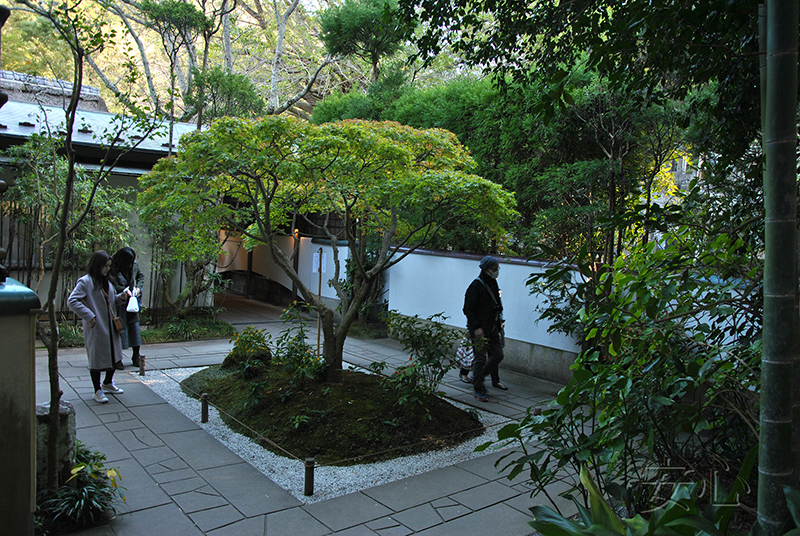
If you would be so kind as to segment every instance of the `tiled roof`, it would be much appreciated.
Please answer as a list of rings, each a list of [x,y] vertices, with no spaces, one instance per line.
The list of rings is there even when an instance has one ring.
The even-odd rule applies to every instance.
[[[122,149],[136,145],[132,153],[147,154],[145,167],[151,167],[153,160],[169,154],[168,145],[169,134],[168,123],[162,122],[157,130],[148,134],[133,124],[131,119],[105,112],[86,111],[80,110],[77,114],[73,136],[73,144],[80,153],[80,146],[97,154],[108,145],[115,135],[120,136],[116,143]],[[65,131],[65,111],[59,107],[9,101],[0,108],[0,140],[5,139],[2,145],[6,146],[21,142],[33,134],[50,132],[54,136]],[[175,150],[182,135],[197,129],[196,125],[187,123],[174,123],[173,146]]]

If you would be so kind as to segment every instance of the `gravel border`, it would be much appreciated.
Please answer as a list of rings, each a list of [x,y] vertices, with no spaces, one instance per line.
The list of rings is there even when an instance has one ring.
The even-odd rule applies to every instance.
[[[326,466],[314,468],[314,495],[304,496],[304,467],[302,461],[276,455],[260,446],[247,437],[230,430],[220,417],[216,409],[209,405],[209,423],[200,423],[201,405],[199,400],[186,396],[181,390],[179,382],[206,367],[157,370],[148,370],[147,375],[138,379],[166,401],[251,465],[302,502],[308,504],[332,498],[423,473],[479,457],[495,451],[473,452],[477,446],[491,440],[496,440],[499,425],[509,423],[508,418],[449,400],[455,406],[476,411],[481,422],[487,429],[485,433],[456,447],[420,454],[401,457],[388,461],[344,467]]]

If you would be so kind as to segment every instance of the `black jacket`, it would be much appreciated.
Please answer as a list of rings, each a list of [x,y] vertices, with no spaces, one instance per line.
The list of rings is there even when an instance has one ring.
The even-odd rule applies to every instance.
[[[502,306],[497,281],[482,270],[478,279],[473,280],[466,290],[463,311],[467,318],[467,327],[471,336],[477,328],[482,328],[484,333],[488,336],[498,331],[502,320]]]

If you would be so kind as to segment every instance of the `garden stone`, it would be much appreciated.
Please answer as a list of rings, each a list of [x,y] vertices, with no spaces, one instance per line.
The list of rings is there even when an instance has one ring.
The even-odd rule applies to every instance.
[[[59,482],[66,482],[71,475],[71,470],[75,463],[76,453],[76,413],[72,404],[64,400],[60,401],[59,414],[58,461]],[[47,447],[49,416],[49,404],[36,404],[36,429],[37,489],[45,489],[47,481]]]

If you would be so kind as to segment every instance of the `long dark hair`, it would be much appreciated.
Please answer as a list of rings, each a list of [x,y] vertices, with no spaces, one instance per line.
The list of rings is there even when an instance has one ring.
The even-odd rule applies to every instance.
[[[108,277],[102,275],[102,270],[111,257],[105,250],[97,250],[92,256],[89,261],[87,268],[87,273],[91,276],[95,283],[97,285],[104,289],[108,289]]]
[[[112,256],[112,268],[115,272],[124,276],[129,286],[131,284],[133,263],[135,261],[136,255],[135,251],[129,247],[122,247]]]

